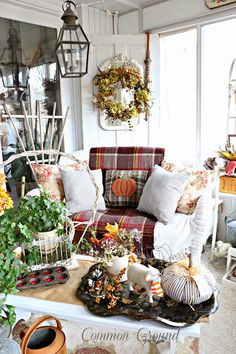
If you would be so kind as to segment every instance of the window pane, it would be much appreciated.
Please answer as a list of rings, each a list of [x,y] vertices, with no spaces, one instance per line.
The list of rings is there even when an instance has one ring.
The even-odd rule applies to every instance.
[[[196,28],[179,33],[162,36],[160,39],[160,107],[161,145],[166,147],[166,157],[170,159],[175,159],[181,156],[187,159],[192,158],[196,155],[196,47],[196,39],[197,41]]]
[[[3,161],[7,160],[10,156],[23,151],[21,141],[23,141],[24,145],[27,150],[33,150],[33,145],[36,149],[40,149],[43,142],[44,149],[50,148],[50,135],[53,130],[53,135],[52,146],[57,149],[62,127],[61,119],[55,119],[54,124],[52,119],[43,118],[42,123],[42,135],[41,132],[41,126],[38,119],[29,119],[31,131],[30,135],[28,127],[24,118],[17,116],[22,114],[22,102],[24,102],[27,111],[29,115],[37,115],[36,108],[36,100],[40,100],[40,107],[42,116],[52,115],[53,109],[53,103],[57,102],[56,116],[61,114],[60,95],[60,84],[58,72],[56,65],[55,47],[57,38],[57,33],[56,29],[8,19],[0,18],[0,101],[0,126]],[[5,172],[8,178],[9,188],[13,195],[15,189],[20,190],[19,186],[22,176],[26,177],[26,190],[32,186],[33,177],[26,159],[15,159],[12,163],[5,167]],[[4,112],[4,104],[7,104],[12,115],[14,123],[21,139],[16,134],[10,121],[3,116]],[[22,79],[24,75],[20,73],[20,68],[29,68],[29,78],[27,86],[22,85]],[[34,138],[32,144],[31,136]],[[12,87],[7,84],[10,83]]]
[[[233,19],[204,26],[202,29],[202,113],[202,159],[213,155],[219,148],[219,144],[222,148],[226,142],[227,134],[227,121],[228,99],[229,69],[236,54],[236,43],[234,37],[236,30],[236,19]],[[233,79],[236,79],[235,74]]]

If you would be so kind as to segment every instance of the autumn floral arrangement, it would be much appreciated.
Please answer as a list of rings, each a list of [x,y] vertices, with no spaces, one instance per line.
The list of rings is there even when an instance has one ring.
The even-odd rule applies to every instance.
[[[4,210],[7,209],[13,208],[13,202],[11,198],[8,194],[4,189],[3,187],[6,180],[5,179],[5,175],[1,173],[0,174],[0,216],[4,214]]]
[[[132,301],[122,296],[123,285],[120,281],[122,276],[126,269],[122,269],[118,275],[114,277],[109,277],[107,274],[103,275],[102,271],[99,268],[94,270],[93,275],[93,279],[88,279],[88,291],[91,297],[94,297],[97,304],[100,304],[101,301],[105,303],[108,309],[112,309],[112,308],[116,307],[118,301],[125,304],[133,302]]]
[[[101,239],[97,238],[95,230],[91,229],[91,236],[88,238],[84,238],[79,247],[79,252],[87,254],[94,257],[103,263],[103,265],[111,265],[113,261],[114,257],[120,257],[125,256],[134,252],[138,253],[141,249],[141,244],[142,238],[140,233],[137,229],[127,230],[124,228],[120,228],[117,223],[111,225],[107,223],[106,228],[105,226],[106,231]]]
[[[94,78],[94,84],[98,90],[95,101],[95,106],[106,113],[107,117],[112,119],[113,121],[117,120],[126,121],[130,124],[130,119],[137,117],[141,113],[145,113],[149,111],[150,107],[150,91],[147,84],[143,82],[141,75],[138,69],[124,65],[120,67],[112,66],[104,71],[100,71]],[[127,106],[118,100],[117,99],[117,94],[122,88],[131,93],[133,98]]]

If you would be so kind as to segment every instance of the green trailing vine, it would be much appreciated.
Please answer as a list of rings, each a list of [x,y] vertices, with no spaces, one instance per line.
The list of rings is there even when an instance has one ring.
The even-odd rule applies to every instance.
[[[97,88],[98,92],[95,96],[95,104],[100,110],[105,112],[106,116],[114,121],[119,120],[128,122],[129,126],[131,126],[130,119],[140,116],[139,114],[148,112],[150,108],[150,91],[147,84],[143,82],[141,75],[137,68],[125,66],[118,67],[113,66],[103,71],[100,71],[94,78],[94,84]],[[130,92],[133,98],[127,106],[126,106],[121,102],[117,100],[117,93],[120,89],[124,89]]]
[[[6,298],[8,294],[14,294],[16,291],[16,284],[18,276],[28,270],[30,266],[34,265],[39,255],[38,247],[33,246],[34,233],[40,231],[46,231],[54,228],[58,228],[58,234],[63,234],[63,228],[66,209],[64,203],[54,202],[51,197],[48,191],[42,190],[40,196],[30,196],[22,198],[17,209],[5,209],[4,214],[0,216],[0,291],[3,295],[0,299],[0,325],[11,326],[16,320],[14,307],[5,304]],[[23,251],[21,259],[16,256],[15,250],[19,245]]]
[[[27,265],[33,263],[34,257],[34,248],[32,245],[32,234],[26,225],[23,225],[20,221],[18,212],[14,209],[5,210],[4,215],[0,216],[0,291],[3,295],[0,301],[0,309],[4,311],[0,316],[0,324],[7,326],[11,326],[16,321],[15,312],[13,307],[5,304],[6,296],[9,294],[14,294],[16,291],[16,282],[19,275],[27,270]],[[16,257],[14,250],[20,245],[24,245],[28,249],[27,264]]]

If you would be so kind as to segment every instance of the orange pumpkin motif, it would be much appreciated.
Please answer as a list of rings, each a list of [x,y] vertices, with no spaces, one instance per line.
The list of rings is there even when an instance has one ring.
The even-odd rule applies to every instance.
[[[130,197],[135,193],[137,189],[137,185],[136,182],[133,178],[127,177],[118,177],[112,184],[112,192],[117,196],[123,196]]]

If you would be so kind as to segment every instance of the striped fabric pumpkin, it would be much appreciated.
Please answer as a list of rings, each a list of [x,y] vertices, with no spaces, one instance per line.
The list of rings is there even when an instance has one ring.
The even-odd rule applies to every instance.
[[[192,305],[201,303],[209,299],[212,295],[214,291],[215,287],[215,281],[213,276],[207,269],[202,267],[198,269],[201,270],[197,276],[192,275],[191,268],[189,269],[180,264],[176,263],[165,269],[162,275],[162,279],[161,283],[164,293],[176,301]]]

